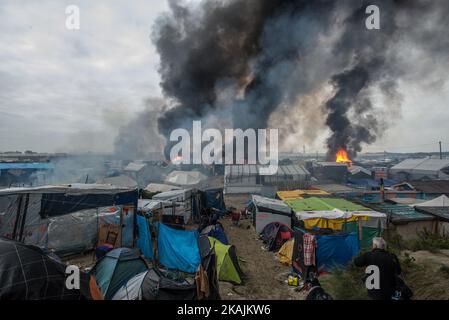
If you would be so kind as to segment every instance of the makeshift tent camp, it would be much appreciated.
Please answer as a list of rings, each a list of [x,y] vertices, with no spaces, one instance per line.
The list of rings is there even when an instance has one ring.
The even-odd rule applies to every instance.
[[[54,257],[48,255],[39,248],[0,237],[0,300],[42,300],[47,299],[56,300],[89,299],[88,282],[88,276],[81,272],[81,287],[82,291],[75,289],[69,291],[66,287],[66,266],[59,261]],[[87,290],[85,294],[84,289]]]
[[[209,237],[210,246],[215,250],[217,265],[218,279],[222,281],[227,281],[236,284],[241,284],[243,279],[244,275],[239,265],[238,259],[234,245],[226,245],[222,243],[218,240],[212,237]]]
[[[279,200],[262,197],[257,195],[253,195],[252,198],[251,209],[253,216],[253,222],[255,226],[256,232],[260,234],[264,230],[265,226],[273,222],[278,222],[291,227],[291,216],[292,212],[290,208],[284,202]]]
[[[137,189],[118,188],[108,185],[72,184],[71,185],[47,186],[32,188],[13,188],[0,190],[0,235],[18,241],[54,250],[59,253],[69,252],[73,253],[94,248],[98,238],[99,229],[105,224],[122,225],[120,237],[121,246],[132,246],[134,235],[134,212],[137,205]]]
[[[148,268],[144,260],[133,250],[126,248],[118,248],[107,253],[103,258],[99,260],[91,271],[91,275],[93,275],[100,290],[105,299],[110,299],[116,292],[119,289],[130,279],[136,275],[147,270]]]
[[[201,261],[200,254],[197,241],[198,241],[198,232],[195,230],[179,230],[171,228],[159,222],[156,226],[157,233],[158,255],[158,259],[161,264],[167,268],[176,270],[180,270],[189,273],[195,273]]]
[[[273,222],[267,225],[266,225],[260,235],[262,240],[270,251],[277,251],[281,248],[284,243],[293,237],[293,233],[292,229],[288,226],[284,224],[277,222]]]
[[[215,300],[220,299],[216,267],[216,260],[215,251],[211,248],[208,237],[200,237],[198,243],[200,249],[201,259],[201,264],[207,277],[207,288],[208,294],[203,297],[198,295],[199,289],[204,288],[205,283],[200,283],[195,280],[195,284],[183,278],[176,280],[169,276],[168,272],[161,269],[153,268],[137,275],[128,281],[123,287],[118,290],[112,299],[115,300],[192,300],[201,298]]]

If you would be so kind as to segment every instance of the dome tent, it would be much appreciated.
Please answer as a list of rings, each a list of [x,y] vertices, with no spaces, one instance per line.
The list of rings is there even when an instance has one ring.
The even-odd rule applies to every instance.
[[[260,236],[269,251],[278,251],[286,241],[290,240],[293,236],[293,232],[291,228],[281,223],[277,222],[273,222],[266,225],[263,230]]]
[[[118,248],[107,253],[103,258],[99,260],[91,271],[102,294],[106,300],[110,299],[120,287],[121,287],[130,279],[136,275],[145,271],[148,269],[147,265],[143,259],[133,250],[126,248]]]
[[[204,292],[201,282],[197,283],[197,276],[194,283],[181,278],[176,280],[171,278],[169,271],[154,267],[133,277],[115,293],[112,300],[195,300],[199,299],[214,300],[220,299],[216,266],[216,253],[210,245],[208,237],[201,235],[198,239],[198,244],[201,260],[201,265],[208,279],[207,283],[208,285],[207,292],[204,296],[199,295],[199,291]]]
[[[207,237],[209,238],[210,246],[215,250],[217,266],[218,279],[221,281],[227,281],[236,284],[242,284],[244,275],[239,265],[237,256],[234,245],[226,245],[222,243],[218,240],[212,237]]]

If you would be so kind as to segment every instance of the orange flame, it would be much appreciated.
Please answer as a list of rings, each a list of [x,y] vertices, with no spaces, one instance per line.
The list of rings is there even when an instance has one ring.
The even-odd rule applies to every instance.
[[[182,162],[183,158],[183,157],[179,155],[173,160],[173,164],[180,164]]]
[[[341,149],[339,149],[336,154],[336,162],[339,163],[345,163],[349,166],[353,165],[352,164],[352,161],[350,160],[346,151],[347,150]]]

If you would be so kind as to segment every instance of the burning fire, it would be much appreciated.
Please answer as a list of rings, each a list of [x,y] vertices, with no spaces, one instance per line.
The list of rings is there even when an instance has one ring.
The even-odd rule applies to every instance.
[[[347,150],[341,149],[339,149],[336,154],[336,162],[339,163],[345,163],[349,166],[353,165],[352,164],[352,161],[350,160],[346,151]]]
[[[180,164],[182,162],[183,158],[183,157],[179,155],[173,160],[173,164]]]

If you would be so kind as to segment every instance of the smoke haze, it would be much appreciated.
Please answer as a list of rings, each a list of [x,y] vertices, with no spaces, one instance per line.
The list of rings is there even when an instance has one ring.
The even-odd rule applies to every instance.
[[[399,116],[402,95],[398,90],[400,78],[417,77],[407,68],[414,59],[400,57],[405,47],[412,47],[418,52],[424,52],[447,66],[448,61],[447,20],[449,4],[443,1],[365,1],[295,0],[256,0],[202,1],[198,4],[183,5],[180,1],[169,0],[170,11],[158,18],[151,37],[160,56],[161,89],[172,106],[158,118],[158,131],[167,138],[174,128],[190,128],[194,119],[229,125],[235,128],[265,128],[275,126],[279,127],[284,146],[299,144],[297,139],[288,139],[289,136],[301,138],[303,142],[312,142],[321,131],[329,132],[326,145],[330,159],[339,148],[344,148],[354,157],[365,145],[373,143],[391,123],[389,115]],[[379,5],[381,26],[380,30],[369,30],[365,28],[366,6]],[[427,68],[427,74],[434,80],[441,76],[436,68]],[[384,110],[378,110],[374,94],[382,96]],[[425,24],[419,17],[431,17],[432,21]],[[439,35],[431,38],[429,33]],[[418,62],[415,69],[422,65]]]

